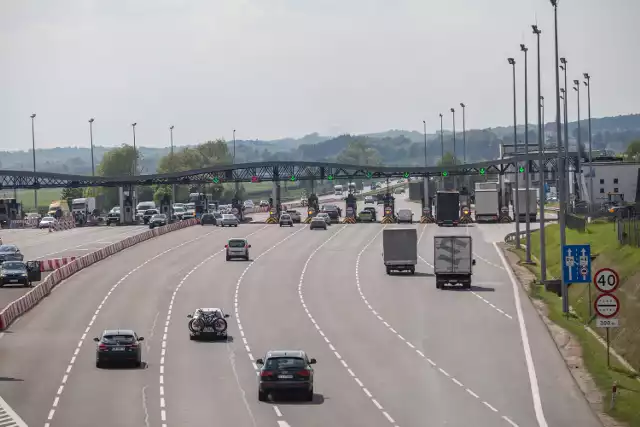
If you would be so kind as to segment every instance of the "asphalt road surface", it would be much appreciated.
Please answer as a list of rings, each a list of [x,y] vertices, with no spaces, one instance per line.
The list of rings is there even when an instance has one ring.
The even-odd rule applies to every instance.
[[[580,393],[541,320],[523,292],[513,284],[492,241],[501,239],[506,225],[488,225],[451,228],[413,224],[418,233],[420,261],[415,275],[386,275],[381,259],[381,224],[332,225],[327,231],[309,229],[304,225],[281,228],[276,225],[250,224],[234,228],[194,227],[167,234],[125,250],[81,272],[59,286],[45,302],[19,320],[0,339],[0,395],[30,426],[71,427],[127,425],[189,427],[215,424],[252,427],[379,426],[541,427],[570,426],[595,427],[600,425]],[[317,359],[314,401],[258,402],[254,361],[270,349],[303,349]],[[471,234],[477,261],[472,290],[437,290],[432,272],[434,234]],[[142,369],[96,369],[94,337],[106,328],[132,328],[145,337]],[[201,306],[221,307],[230,314],[228,342],[190,342],[186,315]],[[227,238],[249,236],[251,261],[225,261],[223,249]],[[419,206],[397,200],[397,208],[410,207],[419,215]]]

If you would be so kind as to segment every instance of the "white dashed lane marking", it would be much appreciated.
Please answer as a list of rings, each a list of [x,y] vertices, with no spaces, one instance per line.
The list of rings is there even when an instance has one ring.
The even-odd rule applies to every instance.
[[[177,293],[190,276],[198,270],[203,265],[217,256],[226,251],[226,249],[221,249],[205,259],[190,270],[180,281],[172,294],[169,304],[165,323],[164,332],[161,343],[161,355],[159,369],[159,373],[160,409],[160,414],[162,422],[162,427],[167,427],[166,420],[167,420],[165,394],[165,388],[164,384],[166,348],[167,346],[168,330],[171,320],[173,307]],[[267,225],[245,236],[247,238],[263,230],[269,226]]]
[[[342,364],[350,375],[366,395],[382,414],[390,423],[395,425],[395,421],[379,402],[374,397],[352,370],[337,351],[332,343],[322,331],[308,309],[304,300],[303,289],[304,277],[309,264],[315,254],[347,227],[344,226],[326,240],[311,253],[305,263],[299,280],[298,291],[300,301],[307,315],[336,357]]]
[[[74,351],[73,355],[62,379],[61,384],[54,399],[51,409],[47,417],[47,421],[44,426],[49,427],[54,417],[61,396],[64,390],[68,377],[71,372],[77,356],[83,344],[87,334],[90,330],[102,308],[112,294],[118,287],[118,286],[134,273],[151,262],[159,258],[164,255],[188,244],[201,239],[217,231],[215,230],[202,235],[194,239],[189,240],[164,251],[147,260],[130,271],[111,287],[95,311]]]
[[[442,375],[447,378],[460,387],[464,387],[467,393],[477,399],[480,399],[479,395],[468,388],[459,380],[452,376],[446,371],[429,358],[414,345],[401,336],[388,322],[382,320],[382,322],[387,328],[390,331],[405,343],[410,348],[414,350],[419,356],[427,361],[432,367],[437,368]],[[383,231],[384,228],[377,233],[373,237],[362,249],[357,256],[355,272],[357,289],[361,298],[365,304],[370,310],[375,317],[379,318],[379,312],[374,310],[361,289],[359,274],[359,267],[361,256]],[[483,400],[483,404],[494,412],[498,412],[498,410],[487,402]],[[513,426],[518,427],[515,423],[505,416],[501,417]],[[419,258],[432,268],[434,267],[420,256]],[[420,240],[426,226],[425,224],[419,240]]]
[[[239,294],[240,286],[244,277],[251,267],[261,258],[297,234],[307,229],[306,225],[279,241],[254,259],[251,262],[243,271],[237,281],[234,296],[234,304],[235,318],[249,358],[256,375],[259,375],[259,369],[256,363],[244,331],[241,321],[239,310]],[[277,406],[273,405],[274,411],[279,418],[283,415]],[[290,426],[287,422],[279,419],[278,424],[280,426]]]

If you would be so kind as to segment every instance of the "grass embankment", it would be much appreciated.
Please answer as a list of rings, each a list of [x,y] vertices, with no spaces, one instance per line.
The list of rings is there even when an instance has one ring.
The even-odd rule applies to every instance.
[[[589,310],[589,301],[595,300],[597,292],[594,286],[575,284],[569,287],[569,302],[573,312],[567,317],[563,316],[561,299],[554,293],[546,291],[542,285],[537,284],[531,287],[531,296],[545,302],[549,311],[548,315],[551,320],[574,335],[582,346],[584,363],[605,398],[602,411],[634,427],[640,427],[640,377],[623,366],[615,357],[611,356],[611,368],[607,367],[606,349],[585,327],[586,323],[601,336],[605,337],[605,331],[594,326],[593,310]],[[640,264],[640,248],[619,245],[613,223],[599,224],[591,223],[585,233],[567,229],[567,244],[590,244],[592,253],[598,255],[591,268],[594,273],[600,268],[607,267],[615,269],[621,277],[621,284],[617,294],[621,304],[621,310],[619,316],[621,327],[610,329],[610,340],[612,347],[636,369],[640,368],[640,298],[640,275],[637,271]],[[546,253],[548,278],[561,276],[561,263],[558,225],[546,226]],[[532,254],[540,254],[539,233],[534,232],[531,239]],[[618,395],[614,409],[610,409],[611,387],[615,381],[618,385]],[[540,279],[540,270],[538,265],[527,267]],[[522,260],[525,251],[516,251]]]

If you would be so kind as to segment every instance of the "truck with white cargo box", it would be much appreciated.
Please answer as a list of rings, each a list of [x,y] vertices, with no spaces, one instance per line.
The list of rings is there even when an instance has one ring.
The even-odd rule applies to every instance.
[[[529,191],[525,188],[518,188],[519,217],[519,221],[522,222],[526,221],[527,213],[529,216],[530,221],[534,222],[536,221],[538,208],[537,203],[537,188],[529,188]],[[526,207],[527,196],[529,199],[529,211],[528,213]]]
[[[498,222],[500,219],[500,207],[499,182],[479,182],[475,184],[475,221],[479,223],[482,222]]]
[[[383,258],[387,274],[391,274],[392,271],[408,271],[414,275],[418,259],[417,248],[417,230],[414,228],[385,228],[383,231]]]
[[[446,284],[454,285],[459,284],[465,289],[469,289],[471,285],[472,268],[476,263],[473,258],[472,243],[472,237],[460,235],[458,236],[434,236],[434,271],[436,278],[436,285],[437,289],[443,289]]]

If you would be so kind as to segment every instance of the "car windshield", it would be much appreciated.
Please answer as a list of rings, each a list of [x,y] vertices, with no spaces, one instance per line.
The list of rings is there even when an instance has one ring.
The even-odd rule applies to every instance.
[[[246,241],[244,240],[230,240],[228,243],[229,247],[236,248],[240,248],[245,247],[246,243]]]
[[[17,249],[18,248],[12,245],[0,245],[0,252],[16,252]]]
[[[406,216],[411,216],[412,212],[409,210],[405,210],[403,209],[398,212],[399,215]]]
[[[234,219],[236,218],[235,215],[231,214],[224,214],[223,217],[223,219]]]
[[[24,263],[12,261],[8,261],[1,264],[2,269],[7,270],[26,270],[26,266]]]
[[[41,220],[44,221],[52,221],[55,219],[52,217],[45,217]]]
[[[222,214],[218,212],[214,212],[213,215],[216,218],[221,218],[222,216]]]
[[[287,219],[287,220],[291,218],[290,215],[286,214],[282,214],[281,217],[281,219]]]
[[[109,334],[110,335],[104,335],[103,337],[103,341],[106,342],[120,342],[122,343],[127,342],[131,342],[135,341],[135,339],[132,335],[124,334],[113,335]]]
[[[177,213],[182,213],[186,211],[184,208],[180,207],[176,207],[175,209],[174,207],[174,212]]]
[[[337,211],[337,207],[333,205],[325,205],[323,209],[323,210],[328,211]]]
[[[299,369],[307,367],[304,359],[297,357],[276,357],[274,358],[269,358],[266,362],[265,369],[271,370],[290,369]]]
[[[164,214],[155,214],[157,215],[153,215],[152,219],[163,219],[161,220],[166,219],[166,216]]]

